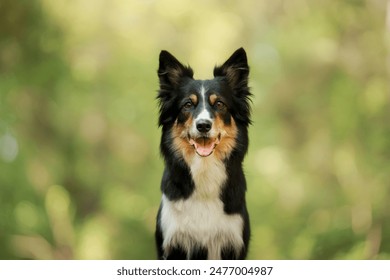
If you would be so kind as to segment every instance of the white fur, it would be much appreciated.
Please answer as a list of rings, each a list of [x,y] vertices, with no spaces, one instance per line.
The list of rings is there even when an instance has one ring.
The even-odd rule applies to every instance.
[[[207,100],[206,99],[206,90],[203,84],[203,82],[200,90],[200,94],[202,99],[203,106],[202,110],[198,116],[197,116],[195,120],[197,121],[202,119],[211,120],[211,117],[209,112],[206,108],[206,104]]]
[[[206,108],[206,101],[207,103],[206,96],[206,90],[202,82],[202,85],[200,89],[200,96],[202,99],[203,104],[202,109],[202,110],[196,117],[191,127],[191,135],[196,135],[199,133],[197,129],[196,125],[199,120],[207,120],[213,122],[210,113]],[[210,135],[215,131],[213,130],[209,132]]]
[[[210,120],[211,122],[211,119],[209,111],[205,108],[203,108],[203,109],[200,113],[196,118],[194,123],[196,124],[196,121],[201,120]]]
[[[187,199],[183,199],[176,201],[170,201],[164,194],[162,198],[161,224],[164,237],[163,248],[169,251],[170,246],[180,245],[186,250],[189,257],[194,244],[200,244],[208,249],[208,259],[220,259],[221,248],[231,245],[238,253],[243,245],[242,235],[243,225],[243,221],[240,215],[236,214],[232,215],[228,215],[224,213],[222,201],[219,198],[221,188],[227,177],[226,170],[222,162],[212,155],[208,157],[204,158],[195,155],[192,160],[191,166],[191,174],[196,186],[193,194]]]

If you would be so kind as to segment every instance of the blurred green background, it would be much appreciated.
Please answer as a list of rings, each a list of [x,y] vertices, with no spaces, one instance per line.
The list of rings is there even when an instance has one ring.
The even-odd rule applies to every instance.
[[[215,64],[224,62],[233,51],[242,46],[247,50],[251,70],[250,83],[253,94],[253,124],[250,129],[250,148],[244,164],[248,183],[248,205],[251,216],[252,234],[249,259],[390,259],[390,130],[388,70],[390,66],[389,45],[390,18],[386,16],[388,2],[379,0],[318,1],[300,0],[256,1],[122,0],[0,0],[0,259],[155,259],[154,226],[160,198],[159,185],[163,167],[158,148],[160,132],[157,126],[158,107],[155,98],[158,87],[157,71],[159,51],[164,48],[195,69],[195,78],[210,78]]]

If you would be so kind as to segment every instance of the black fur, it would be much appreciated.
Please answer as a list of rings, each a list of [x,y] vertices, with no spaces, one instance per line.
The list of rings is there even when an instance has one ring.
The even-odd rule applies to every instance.
[[[188,95],[196,91],[202,84],[212,93],[216,93],[225,106],[217,109],[215,104],[204,104],[209,108],[213,119],[217,114],[228,128],[232,126],[231,120],[233,118],[237,133],[234,140],[234,147],[222,160],[226,170],[227,178],[223,185],[221,185],[219,198],[222,202],[224,212],[227,216],[237,214],[243,219],[242,238],[243,245],[239,252],[235,252],[231,246],[225,246],[220,253],[221,259],[244,259],[247,255],[250,233],[249,218],[247,210],[245,197],[246,189],[246,182],[242,166],[242,162],[248,148],[248,127],[251,122],[250,117],[250,94],[248,86],[249,69],[246,54],[243,48],[239,48],[223,65],[214,68],[214,78],[210,80],[194,80],[192,68],[184,66],[174,57],[166,51],[161,51],[160,56],[158,74],[160,85],[160,89],[157,97],[159,101],[159,124],[162,128],[160,150],[165,162],[165,167],[161,183],[161,191],[169,201],[176,201],[189,199],[194,192],[196,188],[188,162],[174,146],[172,132],[175,125],[182,124],[199,109],[194,105],[188,109],[184,107],[188,99]],[[176,244],[167,251],[163,248],[164,234],[161,224],[161,213],[163,205],[162,203],[157,216],[156,235],[157,254],[159,259],[207,259],[209,249],[200,244],[195,244],[189,254],[184,247]]]

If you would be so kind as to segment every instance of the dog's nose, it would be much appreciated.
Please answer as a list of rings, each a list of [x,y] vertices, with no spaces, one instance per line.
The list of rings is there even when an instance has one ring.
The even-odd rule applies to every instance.
[[[211,121],[207,120],[200,120],[196,123],[196,127],[198,131],[203,133],[208,132],[211,130],[212,125]]]

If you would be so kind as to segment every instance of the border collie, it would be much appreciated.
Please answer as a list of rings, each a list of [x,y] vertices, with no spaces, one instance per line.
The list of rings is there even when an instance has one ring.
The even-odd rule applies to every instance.
[[[223,65],[214,67],[214,78],[209,80],[197,80],[193,78],[193,70],[188,66],[184,66],[172,55],[166,51],[160,52],[158,74],[160,87],[157,98],[159,102],[159,124],[162,128],[160,150],[165,162],[165,168],[161,182],[162,198],[158,213],[155,237],[159,259],[244,259],[247,254],[250,233],[249,218],[245,200],[246,184],[242,163],[248,147],[248,127],[250,123],[250,94],[248,86],[249,69],[245,49],[239,48]]]

